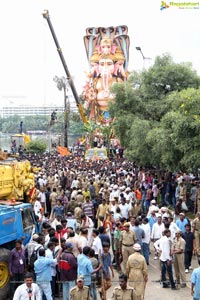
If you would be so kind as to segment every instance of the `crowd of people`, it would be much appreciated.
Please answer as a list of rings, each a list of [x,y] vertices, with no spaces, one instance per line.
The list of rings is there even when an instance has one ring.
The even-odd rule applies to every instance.
[[[15,247],[11,252],[9,260],[9,270],[11,277],[11,299],[17,300],[24,299],[42,299],[51,300],[62,294],[63,300],[76,299],[90,299],[97,300],[97,293],[105,300],[107,291],[113,286],[114,270],[119,273],[119,285],[112,290],[112,299],[125,299],[142,300],[148,280],[149,253],[153,252],[154,259],[160,261],[160,278],[163,288],[170,288],[174,290],[186,287],[186,274],[191,272],[192,267],[191,262],[193,254],[200,258],[200,189],[198,175],[178,172],[173,174],[153,169],[138,168],[135,164],[123,158],[114,158],[110,160],[86,162],[82,157],[62,157],[56,153],[40,155],[29,155],[31,166],[39,168],[35,178],[36,189],[32,202],[36,222],[30,242],[25,247],[21,240],[16,241]],[[199,293],[195,287],[199,283],[200,269],[195,269],[192,274],[192,291],[194,299],[200,297]],[[191,220],[187,216],[188,211],[196,214],[195,219]],[[19,297],[26,294],[27,298]],[[18,285],[24,280],[24,284]]]

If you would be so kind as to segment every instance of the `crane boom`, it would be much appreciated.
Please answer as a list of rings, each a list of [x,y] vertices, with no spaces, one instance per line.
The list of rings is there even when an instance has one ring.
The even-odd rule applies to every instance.
[[[69,85],[74,96],[81,118],[84,124],[86,123],[87,125],[88,121],[87,118],[85,114],[81,103],[78,95],[73,81],[68,68],[64,57],[60,46],[57,38],[52,24],[50,19],[48,10],[45,10],[43,14],[43,17],[46,19],[50,29],[52,35],[57,49],[59,55],[65,71]]]

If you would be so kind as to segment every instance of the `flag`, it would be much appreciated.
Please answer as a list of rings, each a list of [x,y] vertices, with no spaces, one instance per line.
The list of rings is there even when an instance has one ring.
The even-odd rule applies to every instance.
[[[29,143],[30,141],[30,137],[31,136],[27,135],[24,134],[23,136],[25,144]]]
[[[66,147],[61,146],[57,146],[56,148],[60,155],[63,156],[70,156],[71,154]]]

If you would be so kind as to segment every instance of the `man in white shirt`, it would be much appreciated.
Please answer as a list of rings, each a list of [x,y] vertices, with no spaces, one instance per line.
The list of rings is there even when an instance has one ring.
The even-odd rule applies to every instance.
[[[164,230],[163,235],[157,242],[155,242],[154,246],[159,253],[160,251],[160,259],[162,267],[161,272],[161,273],[163,288],[167,288],[168,286],[166,279],[166,272],[168,273],[171,287],[172,290],[176,290],[175,281],[174,283],[172,268],[171,246],[170,235],[171,233],[169,229],[165,229],[167,230]]]
[[[80,231],[80,233],[78,241],[78,248],[80,253],[82,253],[83,248],[87,246],[89,246],[88,241],[88,229],[84,228],[81,228]]]
[[[42,206],[40,202],[40,197],[37,197],[33,206],[33,208],[35,215],[37,215],[39,218],[40,220],[42,216],[41,214],[41,210]]]
[[[113,188],[112,193],[111,191],[109,200],[112,201],[110,200],[115,198],[115,197],[119,199],[120,193],[119,188],[118,190],[118,185],[114,185]]]
[[[101,240],[98,235],[99,235],[99,230],[97,229],[93,229],[92,235],[93,237],[92,248],[95,252],[96,259],[99,255],[100,254],[104,253],[103,252],[103,249]]]
[[[133,194],[132,192],[131,194],[131,190],[130,187],[127,187],[124,194],[125,199],[131,202],[133,200],[135,200]]]
[[[81,216],[81,224],[80,228],[83,228],[88,229],[88,237],[87,235],[88,241],[88,245],[91,246],[92,240],[92,231],[94,227],[94,224],[91,218],[87,216],[83,213]]]
[[[125,218],[125,219],[129,219],[128,218],[129,205],[126,203],[125,198],[122,198],[121,201],[121,205],[120,203],[119,207],[121,211],[121,216]]]
[[[154,211],[159,211],[159,207],[156,205],[156,201],[157,200],[153,199],[150,204],[149,209],[147,215],[148,216],[150,216],[153,210]]]
[[[37,299],[38,300],[42,300],[42,299],[39,286],[35,283],[33,283],[33,274],[31,273],[26,273],[24,277],[25,281],[25,283],[21,284],[16,290],[14,294],[13,300],[33,300]]]
[[[53,221],[51,223],[51,227],[55,229],[56,231],[56,226],[58,225],[62,225],[61,222],[61,215],[57,215]]]
[[[43,187],[40,188],[40,192],[38,196],[39,198],[40,196],[40,200],[41,204],[45,211],[46,211],[46,195]]]
[[[162,234],[162,233],[165,229],[164,223],[162,223],[162,218],[161,214],[157,214],[157,222],[153,224],[151,235],[151,239],[154,243],[161,238]],[[158,259],[158,255],[156,250],[154,258],[155,260]]]
[[[110,200],[109,209],[109,211],[113,212],[115,215],[117,206],[114,198]]]
[[[173,216],[169,216],[168,219],[169,225],[170,223],[169,229],[171,233],[171,234],[170,238],[173,243],[177,230],[178,232],[179,228],[175,222],[173,222]]]
[[[136,217],[132,216],[130,219],[130,231],[134,231],[135,225],[135,223]]]
[[[148,218],[145,217],[142,221],[143,223],[139,226],[144,230],[145,236],[144,234],[144,238],[142,238],[142,251],[143,255],[145,258],[147,265],[149,265],[149,250],[150,238],[151,232]]]

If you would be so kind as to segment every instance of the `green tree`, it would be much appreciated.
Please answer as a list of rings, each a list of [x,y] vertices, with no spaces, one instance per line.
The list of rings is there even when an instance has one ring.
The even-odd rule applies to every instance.
[[[46,151],[47,147],[47,143],[40,139],[35,139],[37,140],[31,141],[26,145],[27,152],[34,153],[44,153]]]
[[[191,148],[190,132],[198,132],[197,125],[197,116],[193,117],[198,109],[198,94],[197,90],[200,85],[200,78],[189,63],[175,64],[170,55],[166,54],[156,58],[154,65],[141,73],[132,72],[125,85],[117,84],[113,86],[112,91],[116,96],[114,103],[110,104],[109,109],[111,116],[116,118],[113,124],[116,133],[125,149],[125,155],[139,164],[153,165],[158,167],[177,168],[178,166],[187,167],[194,165],[194,160],[197,158],[198,140],[197,136],[193,137],[192,141],[197,147],[194,154]],[[183,99],[187,99],[187,96],[194,100],[195,104],[190,102],[183,103]]]

